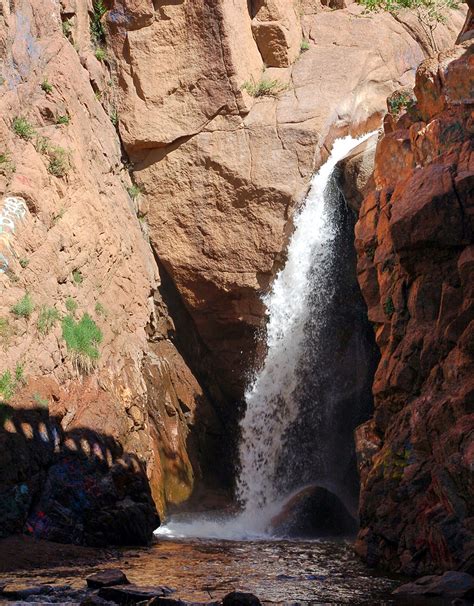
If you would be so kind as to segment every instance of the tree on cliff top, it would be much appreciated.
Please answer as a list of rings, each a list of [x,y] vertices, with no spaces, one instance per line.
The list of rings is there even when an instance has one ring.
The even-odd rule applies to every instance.
[[[437,50],[437,45],[434,36],[434,31],[439,23],[445,23],[447,20],[447,10],[458,8],[461,3],[461,0],[357,0],[358,3],[365,7],[367,11],[374,12],[383,10],[395,14],[405,9],[412,10],[415,14],[421,26],[428,36],[434,50]]]

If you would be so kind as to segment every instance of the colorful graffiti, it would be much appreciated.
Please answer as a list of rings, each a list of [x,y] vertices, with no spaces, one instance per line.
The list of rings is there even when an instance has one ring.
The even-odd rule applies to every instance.
[[[9,257],[13,250],[13,242],[18,225],[24,220],[28,213],[28,209],[24,199],[17,197],[6,197],[0,211],[0,273],[6,273],[9,268]]]

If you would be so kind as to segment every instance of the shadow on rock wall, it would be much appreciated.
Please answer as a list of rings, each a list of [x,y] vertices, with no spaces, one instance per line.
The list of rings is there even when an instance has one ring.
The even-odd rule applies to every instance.
[[[6,404],[0,405],[0,537],[23,532],[45,540],[94,546],[115,545],[144,545],[151,541],[153,531],[160,523],[152,497],[144,468],[135,455],[126,453],[114,438],[82,427],[63,432],[59,417],[49,415],[47,408],[14,408]]]

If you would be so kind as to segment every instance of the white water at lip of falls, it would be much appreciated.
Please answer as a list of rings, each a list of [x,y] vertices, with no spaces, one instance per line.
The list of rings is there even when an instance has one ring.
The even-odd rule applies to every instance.
[[[263,298],[267,311],[266,343],[267,353],[263,365],[256,373],[245,394],[246,411],[241,423],[241,436],[239,452],[240,472],[237,481],[237,497],[242,507],[241,512],[234,516],[226,515],[221,517],[201,515],[178,517],[157,530],[156,534],[162,536],[231,539],[267,538],[269,522],[291,495],[283,494],[276,484],[277,465],[284,452],[286,432],[297,417],[299,410],[298,398],[294,397],[298,381],[298,369],[304,362],[304,332],[310,312],[322,328],[325,320],[325,311],[331,299],[332,289],[329,281],[334,255],[334,241],[338,231],[331,212],[330,192],[327,187],[337,162],[346,156],[353,148],[373,133],[369,133],[358,139],[348,136],[335,141],[330,156],[313,177],[310,190],[304,203],[294,217],[294,232],[289,243],[286,265],[276,276],[271,291]],[[319,294],[317,306],[310,306],[309,294],[315,283]]]

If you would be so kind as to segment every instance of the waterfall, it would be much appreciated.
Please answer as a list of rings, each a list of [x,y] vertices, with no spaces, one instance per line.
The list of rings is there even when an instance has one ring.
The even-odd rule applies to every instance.
[[[325,327],[328,307],[334,294],[334,284],[331,280],[336,256],[335,245],[338,233],[337,217],[334,212],[334,197],[341,195],[329,186],[337,162],[346,156],[353,148],[373,133],[358,139],[349,136],[336,140],[329,158],[314,176],[306,199],[294,217],[294,232],[289,242],[286,264],[276,277],[270,291],[264,298],[267,314],[266,339],[266,356],[261,368],[257,370],[245,394],[246,411],[240,425],[241,435],[239,454],[240,472],[237,481],[237,497],[242,509],[241,513],[232,519],[216,520],[203,519],[186,522],[172,522],[159,532],[166,535],[235,538],[266,536],[270,519],[278,512],[288,494],[277,477],[286,456],[286,473],[291,475],[292,456],[285,449],[289,430],[298,417],[300,406],[299,389],[300,375],[307,359],[306,347],[318,351],[325,345],[318,342]],[[318,394],[313,394],[314,405],[320,407],[326,404],[318,399]],[[310,346],[306,335],[309,322],[312,328]]]

